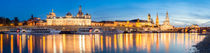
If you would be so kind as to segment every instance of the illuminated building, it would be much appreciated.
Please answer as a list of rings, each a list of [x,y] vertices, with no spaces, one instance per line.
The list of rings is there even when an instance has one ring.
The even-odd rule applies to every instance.
[[[110,21],[106,21],[96,22],[92,22],[91,25],[94,26],[116,26],[129,27],[152,27],[154,23],[153,22],[151,19],[151,17],[149,13],[148,15],[148,20],[143,20],[137,19],[129,20],[125,21],[127,20],[122,20]]]
[[[67,13],[65,17],[56,17],[56,15],[53,11],[53,9],[51,13],[50,12],[48,16],[47,14],[47,20],[46,18],[47,23],[45,24],[50,25],[57,25],[55,26],[60,25],[91,25],[91,17],[88,13],[84,15],[83,14],[81,6],[80,5],[79,12],[78,11],[77,16],[71,16],[73,15],[69,12]]]
[[[168,14],[168,12],[166,12],[166,18],[162,26],[161,25],[161,30],[166,30],[173,29],[175,27],[171,25],[170,24]]]
[[[151,16],[149,12],[148,16],[148,20],[146,21],[151,22]]]
[[[159,27],[159,23],[158,12],[157,14],[156,21],[155,25]]]
[[[201,28],[196,24],[194,24],[189,27],[191,28]]]
[[[152,22],[151,21],[149,22],[148,23],[149,19],[147,22],[147,20],[133,19],[134,20],[124,21],[115,21],[115,25],[118,26],[132,27],[148,27],[152,26]]]
[[[33,26],[38,25],[39,26],[41,24],[45,24],[43,23],[38,23],[43,20],[39,19],[41,18],[35,17],[32,15],[31,14],[31,18],[29,20],[25,21],[22,23],[18,23],[19,26],[25,25],[29,26]]]

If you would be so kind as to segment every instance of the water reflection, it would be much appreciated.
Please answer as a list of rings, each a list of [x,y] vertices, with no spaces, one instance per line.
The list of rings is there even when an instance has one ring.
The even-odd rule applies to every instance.
[[[166,53],[171,52],[191,52],[191,49],[193,49],[192,45],[194,45],[198,43],[204,39],[206,37],[204,36],[199,35],[196,33],[136,33],[138,34],[132,33],[128,33],[130,34],[115,34],[111,35],[91,34],[87,35],[73,34],[67,34],[47,35],[26,35],[24,34],[20,35],[16,35],[0,34],[0,49],[1,53],[26,53],[24,52],[31,53],[82,53],[86,52],[91,53],[95,52],[114,53],[119,53],[123,52],[127,53],[136,52],[143,52],[152,53],[157,52],[161,53],[166,52]]]

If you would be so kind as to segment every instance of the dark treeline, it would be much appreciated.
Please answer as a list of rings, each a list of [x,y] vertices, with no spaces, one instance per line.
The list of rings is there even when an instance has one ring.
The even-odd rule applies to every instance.
[[[3,24],[3,26],[11,26],[11,24],[14,24],[14,26],[18,26],[19,21],[18,17],[13,17],[15,18],[11,20],[8,18],[4,17],[0,17],[0,24]]]

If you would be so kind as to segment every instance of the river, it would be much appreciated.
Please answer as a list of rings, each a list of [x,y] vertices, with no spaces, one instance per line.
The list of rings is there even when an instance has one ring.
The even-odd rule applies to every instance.
[[[195,52],[198,50],[194,47],[192,47],[202,41],[206,36],[204,35],[198,35],[198,33],[127,33],[125,34],[61,34],[41,35],[25,35],[27,34],[18,35],[0,34],[0,52],[3,53],[103,53],[101,52],[106,53],[188,53]]]

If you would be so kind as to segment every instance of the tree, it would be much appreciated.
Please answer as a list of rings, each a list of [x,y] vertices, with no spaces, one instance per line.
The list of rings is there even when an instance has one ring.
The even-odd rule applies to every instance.
[[[8,18],[6,18],[5,21],[6,22],[5,25],[9,26],[11,24],[11,20]]]
[[[15,17],[14,20],[14,25],[17,26],[18,26],[19,21],[18,17]]]
[[[0,24],[4,24],[4,17],[0,17]]]
[[[0,17],[0,24],[3,24],[5,26],[10,26],[10,25],[12,21],[8,18],[4,17]]]

